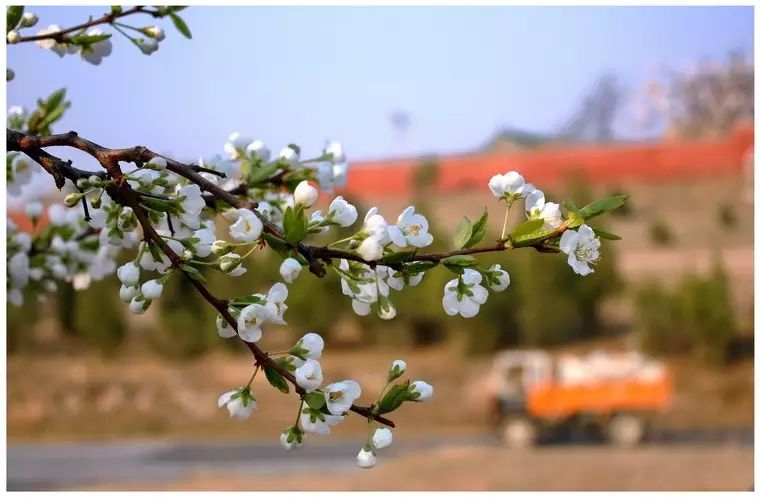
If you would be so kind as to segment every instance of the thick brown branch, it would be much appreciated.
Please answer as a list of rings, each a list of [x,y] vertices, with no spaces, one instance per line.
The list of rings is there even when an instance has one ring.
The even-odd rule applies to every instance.
[[[118,161],[127,160],[134,155],[151,154],[151,159],[155,154],[143,148],[116,150],[107,149],[79,137],[73,131],[67,134],[47,137],[31,137],[7,129],[8,150],[21,150],[27,153],[31,152],[30,158],[41,157],[37,152],[42,152],[46,161],[51,158],[62,163],[66,163],[40,150],[39,146],[66,145],[75,147],[86,152],[96,159],[106,170],[109,176],[115,179],[123,177]],[[198,291],[222,316],[237,332],[237,322],[230,312],[226,301],[218,298],[201,282],[193,278],[181,269],[183,262],[182,258],[171,249],[161,235],[157,233],[151,223],[147,213],[140,203],[138,192],[134,191],[126,181],[105,187],[110,196],[117,202],[132,209],[142,229],[145,242],[155,244],[169,259],[173,268],[182,271]],[[275,362],[255,344],[243,341],[254,356],[257,365],[275,370],[290,382],[299,396],[303,397],[305,391],[298,384],[293,374]],[[375,420],[391,427],[396,427],[392,421],[382,416],[373,413],[372,407],[352,405],[350,410],[366,418]],[[192,170],[186,169],[182,171],[205,181],[205,179]],[[50,170],[40,163],[55,178],[54,170]]]

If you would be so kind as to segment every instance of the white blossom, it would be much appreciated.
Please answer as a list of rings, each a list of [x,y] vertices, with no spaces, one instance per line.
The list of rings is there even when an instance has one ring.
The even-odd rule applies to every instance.
[[[494,264],[488,269],[489,275],[489,286],[492,290],[496,292],[500,292],[504,290],[509,286],[511,281],[508,273],[504,270],[502,270],[500,264]]]
[[[238,388],[223,393],[218,399],[218,407],[220,408],[226,405],[229,412],[230,417],[242,420],[249,418],[252,413],[257,409],[257,402],[250,392],[249,388]]]
[[[282,432],[280,436],[280,442],[284,449],[289,450],[296,449],[302,447],[303,443],[302,437],[302,433],[299,429],[293,428],[289,428]]]
[[[532,189],[532,185],[526,184],[522,175],[514,171],[511,171],[504,174],[498,174],[493,176],[489,181],[489,188],[495,197],[500,199],[515,200],[524,197]]]
[[[43,211],[44,207],[43,207],[42,203],[35,201],[26,204],[25,210],[28,217],[32,219],[38,219],[41,215]]]
[[[304,431],[324,435],[330,434],[331,430],[330,427],[337,424],[343,420],[343,416],[339,416],[320,413],[306,406],[302,411],[300,417],[300,424]]]
[[[559,246],[562,251],[568,255],[568,263],[577,275],[585,276],[594,272],[590,265],[596,262],[600,256],[599,250],[601,243],[599,239],[595,234],[592,228],[587,225],[583,224],[576,230],[567,230],[561,235]]]
[[[253,141],[250,138],[242,136],[239,132],[234,132],[229,135],[228,139],[224,146],[224,150],[232,161],[237,160],[244,156],[246,147]]]
[[[342,196],[337,196],[329,205],[327,217],[333,222],[342,227],[347,227],[353,224],[357,220],[358,215],[356,207],[345,201]]]
[[[8,44],[15,44],[19,42],[21,38],[21,36],[19,32],[13,29],[7,32],[6,39]]]
[[[315,360],[311,359],[307,359],[304,363],[295,370],[294,374],[298,385],[308,393],[317,389],[321,386],[323,379],[321,365]]]
[[[334,383],[329,385],[324,389],[324,393],[326,406],[329,412],[334,415],[341,415],[348,411],[354,402],[361,394],[361,387],[356,381],[350,380],[345,380],[340,382]]]
[[[467,268],[461,276],[448,282],[445,286],[442,304],[445,312],[451,316],[458,314],[465,318],[470,318],[477,315],[480,306],[486,302],[488,295],[487,289],[480,285],[483,276],[477,271]]]
[[[562,225],[563,221],[559,204],[551,202],[546,202],[544,194],[541,190],[535,189],[528,194],[525,199],[525,206],[526,214],[529,219],[542,219],[544,222],[543,229],[555,229]]]
[[[112,50],[112,43],[110,39],[106,39],[84,46],[80,46],[80,54],[83,59],[95,65],[99,65],[103,58],[111,54]],[[105,33],[101,28],[91,28],[85,33],[89,36],[95,36],[104,35]]]
[[[396,225],[400,231],[403,237],[403,243],[399,244],[395,239],[393,242],[405,248],[407,244],[416,247],[421,248],[430,245],[433,241],[433,237],[428,231],[429,226],[427,219],[422,215],[415,212],[415,206],[409,206],[399,215]]]
[[[280,161],[285,163],[289,165],[297,165],[299,158],[299,152],[291,146],[285,146],[280,152],[278,158]]]
[[[271,157],[271,151],[265,145],[261,140],[255,140],[247,145],[245,148],[245,155],[251,158],[260,160],[260,161],[265,163],[269,161]]]
[[[291,354],[304,359],[318,359],[321,355],[324,348],[324,339],[318,334],[313,332],[309,332],[302,337],[291,350]]]
[[[259,238],[263,229],[263,224],[256,214],[247,209],[237,209],[238,216],[237,221],[229,227],[229,233],[237,241],[249,243],[254,241]]]
[[[267,309],[264,305],[257,303],[249,305],[242,309],[238,318],[238,334],[245,342],[256,342],[261,339],[262,335],[261,325],[267,321],[269,314]]]
[[[217,330],[220,337],[227,338],[234,337],[237,333],[235,330],[227,321],[221,314],[217,314],[216,321]]]

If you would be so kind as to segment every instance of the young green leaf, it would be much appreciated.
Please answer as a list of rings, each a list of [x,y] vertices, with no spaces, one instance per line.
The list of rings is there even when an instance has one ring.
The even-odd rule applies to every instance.
[[[303,240],[307,232],[308,223],[301,209],[294,209],[289,206],[284,213],[283,222],[283,229],[284,227],[286,241],[291,244],[295,244]]]
[[[487,228],[488,214],[487,209],[484,209],[483,213],[480,216],[472,225],[472,232],[469,240],[461,247],[466,248],[473,247],[483,239],[486,233]]]
[[[621,195],[617,196],[605,198],[590,203],[579,210],[581,216],[586,220],[588,220],[594,217],[614,210],[624,205],[628,199],[628,195]]]
[[[612,240],[621,240],[621,237],[617,235],[612,233],[606,232],[597,228],[593,228],[594,233],[599,237],[603,239]]]
[[[394,385],[385,395],[378,405],[377,408],[377,414],[383,414],[390,413],[400,407],[402,403],[408,399],[408,391],[409,381],[407,380],[406,382]]]
[[[530,233],[534,232],[542,227],[545,222],[541,219],[537,219],[533,220],[528,220],[514,228],[510,235],[510,239],[515,240],[520,237]]]
[[[318,410],[325,404],[325,400],[324,393],[320,391],[312,391],[304,394],[303,398],[306,403],[313,409]]]
[[[7,32],[9,32],[17,27],[23,15],[24,10],[24,6],[9,6],[7,9]]]
[[[270,384],[274,387],[280,391],[284,393],[289,393],[289,387],[288,383],[284,377],[280,373],[273,369],[269,367],[264,367],[264,372],[267,379]]]
[[[169,15],[174,25],[179,32],[187,38],[191,40],[192,36],[191,31],[183,19],[173,12],[170,12]]]
[[[454,245],[456,248],[460,248],[464,247],[466,243],[470,240],[473,230],[473,226],[469,218],[465,216],[459,224],[457,228],[456,233],[454,239]]]

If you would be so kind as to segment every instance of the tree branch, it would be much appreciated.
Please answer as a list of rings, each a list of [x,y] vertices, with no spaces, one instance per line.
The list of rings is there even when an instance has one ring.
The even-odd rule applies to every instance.
[[[163,17],[159,12],[147,9],[143,6],[137,6],[119,13],[112,13],[105,14],[101,17],[54,33],[41,34],[21,37],[17,43],[28,42],[51,39],[61,43],[66,43],[68,39],[67,35],[79,31],[101,24],[111,24],[116,20],[133,14],[142,13],[148,14],[154,17]]]

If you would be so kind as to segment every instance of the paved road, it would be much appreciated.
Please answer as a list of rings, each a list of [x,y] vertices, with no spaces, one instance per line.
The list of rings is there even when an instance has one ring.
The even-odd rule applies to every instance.
[[[218,470],[228,474],[240,473],[247,475],[310,471],[343,472],[356,469],[354,456],[363,442],[342,440],[318,444],[313,437],[308,445],[297,451],[285,452],[277,443],[248,442],[242,443],[220,442],[187,443],[165,442],[69,443],[36,443],[7,445],[7,487],[8,491],[68,489],[99,484],[125,484],[141,482],[177,480],[199,472],[210,473]],[[752,447],[754,430],[748,428],[710,431],[660,431],[653,434],[653,444],[735,444]],[[383,458],[393,458],[408,452],[455,444],[494,445],[498,443],[490,436],[441,439],[424,438],[413,441],[401,441],[384,451]],[[597,442],[572,440],[560,444],[595,444]]]

